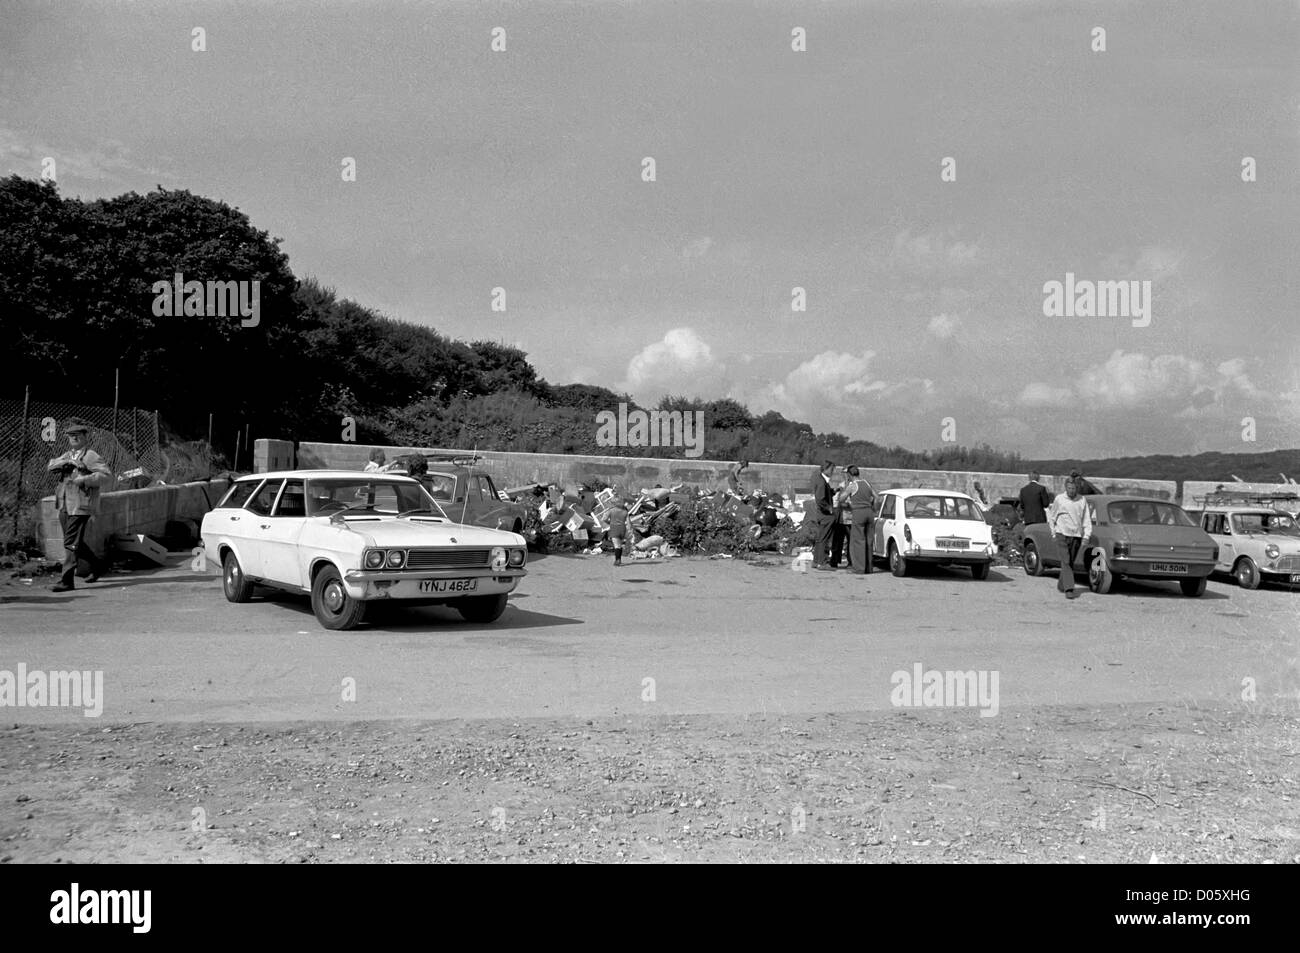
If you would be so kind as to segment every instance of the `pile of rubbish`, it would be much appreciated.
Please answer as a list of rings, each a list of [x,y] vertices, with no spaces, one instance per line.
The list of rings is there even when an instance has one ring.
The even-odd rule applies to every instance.
[[[532,498],[520,501],[533,504],[524,532],[538,551],[590,555],[613,550],[608,537],[610,511],[617,498],[627,509],[626,555],[632,559],[667,558],[683,555],[703,555],[724,558],[759,552],[789,553],[799,541],[804,512],[787,506],[781,495],[759,492],[743,497],[725,491],[688,488],[683,484],[668,488],[658,486],[641,489],[639,493],[619,495],[616,489],[596,482],[582,486],[534,488]]]

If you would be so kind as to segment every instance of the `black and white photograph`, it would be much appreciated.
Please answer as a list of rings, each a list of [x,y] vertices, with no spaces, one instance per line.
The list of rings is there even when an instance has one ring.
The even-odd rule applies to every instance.
[[[108,897],[116,865],[566,864],[1265,865],[1300,863],[1300,7],[1293,0],[5,0],[0,6],[0,865],[85,865],[34,915],[53,924],[149,924],[146,905]],[[1221,867],[1214,878],[1185,869],[1161,904],[1134,879],[1090,905],[1101,920],[1237,931],[1251,923],[1249,892]]]

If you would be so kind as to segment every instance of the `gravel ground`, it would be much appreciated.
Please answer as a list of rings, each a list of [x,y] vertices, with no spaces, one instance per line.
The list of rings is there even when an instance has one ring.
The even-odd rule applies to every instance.
[[[906,711],[795,716],[682,716],[559,720],[238,724],[141,724],[106,727],[7,725],[0,732],[0,862],[651,861],[1086,862],[1300,862],[1297,768],[1300,720],[1288,715],[1130,705],[1101,708],[1052,707],[985,720],[972,712]]]

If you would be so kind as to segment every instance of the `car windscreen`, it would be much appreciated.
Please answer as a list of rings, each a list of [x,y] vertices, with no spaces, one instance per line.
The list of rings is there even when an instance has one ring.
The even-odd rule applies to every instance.
[[[1193,526],[1197,525],[1182,508],[1174,504],[1154,501],[1132,500],[1112,501],[1107,508],[1109,522],[1130,525],[1162,525]]]
[[[1296,537],[1300,537],[1300,528],[1290,516],[1280,513],[1245,513],[1232,515],[1231,520],[1234,533],[1245,534],[1249,533]]]
[[[352,478],[308,479],[306,490],[306,511],[308,516],[328,515],[343,511],[356,514],[394,515],[410,511],[426,510],[439,517],[447,516],[439,506],[419,484],[372,478]]]
[[[422,480],[433,497],[438,500],[447,501],[453,501],[456,485],[456,480],[454,476],[446,474],[429,472]]]
[[[971,500],[958,497],[935,495],[922,495],[907,497],[904,502],[905,517],[912,519],[954,519],[973,520],[983,522],[983,515],[977,509]]]

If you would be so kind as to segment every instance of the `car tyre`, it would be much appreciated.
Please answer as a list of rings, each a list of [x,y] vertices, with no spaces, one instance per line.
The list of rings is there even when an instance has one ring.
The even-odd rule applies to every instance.
[[[1041,557],[1035,544],[1031,541],[1026,541],[1024,545],[1023,562],[1024,569],[1027,575],[1032,576],[1039,576],[1043,575],[1044,569]]]
[[[1234,567],[1233,574],[1239,586],[1244,589],[1253,590],[1258,589],[1261,583],[1261,574],[1255,563],[1248,557],[1241,557]]]
[[[1089,587],[1094,593],[1103,594],[1110,592],[1114,582],[1114,574],[1110,569],[1103,552],[1099,550],[1093,553],[1088,563],[1088,577]],[[1072,571],[1070,567],[1062,566],[1062,572]]]
[[[1184,596],[1191,597],[1199,597],[1203,595],[1207,587],[1207,577],[1193,578],[1179,580],[1180,587]]]
[[[312,579],[311,602],[314,614],[323,627],[333,630],[351,630],[362,621],[365,615],[367,603],[349,596],[343,586],[341,577],[337,569],[331,565],[326,565]]]
[[[974,580],[986,580],[989,575],[991,563],[973,563],[971,566],[971,573]]]
[[[223,591],[228,601],[232,603],[246,603],[250,601],[254,590],[254,584],[245,577],[240,564],[233,551],[228,550],[222,559]]]
[[[453,605],[464,620],[473,623],[490,623],[496,621],[504,613],[508,600],[508,594],[502,593],[497,595],[474,597],[457,600]]]
[[[891,540],[889,545],[888,556],[890,569],[894,576],[899,577],[905,577],[908,572],[908,566],[907,559],[898,548],[896,543]]]

